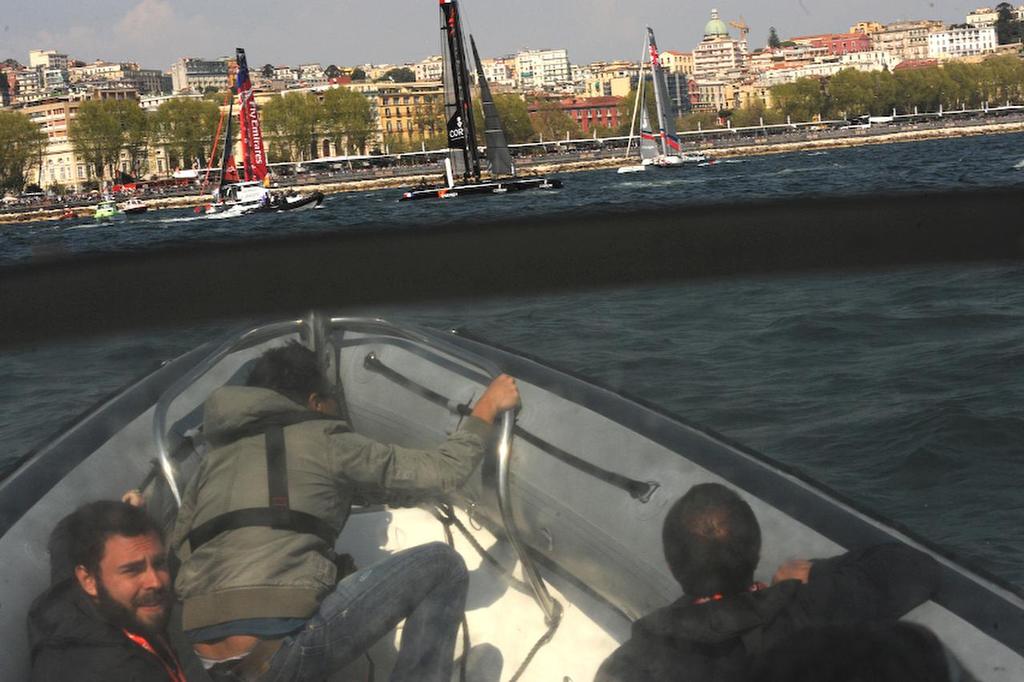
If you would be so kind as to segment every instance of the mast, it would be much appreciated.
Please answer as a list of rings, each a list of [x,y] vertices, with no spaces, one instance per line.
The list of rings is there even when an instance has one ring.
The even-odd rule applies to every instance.
[[[240,107],[239,114],[239,122],[242,140],[243,162],[246,180],[262,181],[268,172],[261,128],[244,50],[236,47],[236,59],[238,67],[236,83]]]
[[[473,118],[465,48],[456,0],[439,0],[441,19],[441,28],[447,48],[444,54],[444,71],[446,90],[445,112],[447,117],[446,126],[449,150],[459,150],[451,154],[452,160],[464,179],[479,181],[481,174]]]
[[[667,156],[680,151],[681,145],[675,130],[675,122],[673,117],[668,116],[666,108],[669,100],[667,86],[662,69],[654,35],[652,28],[647,27],[648,39],[652,69],[652,77],[655,94],[659,127],[661,135],[661,146],[663,154]]]
[[[470,34],[470,43],[477,71],[485,124],[485,140],[487,157],[490,163],[490,170],[492,177],[511,175],[515,173],[513,168],[507,142],[498,112],[493,100],[478,53],[473,36]]]
[[[220,195],[220,191],[225,183],[225,178],[227,171],[228,162],[232,155],[232,148],[233,144],[231,123],[234,98],[229,98],[229,108],[226,120],[225,134],[222,153],[220,180],[218,186],[218,196]]]
[[[631,119],[630,132],[627,144],[627,149],[624,158],[628,158],[631,147],[634,132],[639,108],[644,96],[644,66],[648,49],[647,46],[647,36],[645,35],[639,66],[637,90],[637,94]]]

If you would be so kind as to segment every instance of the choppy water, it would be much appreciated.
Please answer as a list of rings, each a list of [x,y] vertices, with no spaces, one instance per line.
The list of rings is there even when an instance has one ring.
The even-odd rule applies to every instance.
[[[431,326],[459,326],[646,399],[801,469],[843,493],[1024,587],[1024,412],[1024,266],[921,267],[893,272],[744,278],[537,298],[482,301],[472,307],[389,308],[372,313]],[[1024,136],[1014,135],[745,159],[646,180],[605,171],[566,176],[568,190],[561,193],[420,204],[396,204],[394,191],[329,196],[326,208],[300,217],[263,216],[251,221],[196,221],[183,212],[156,215],[129,226],[70,229],[49,224],[0,231],[0,263],[30,259],[32,250],[55,239],[68,251],[147,248],[160,243],[244,237],[254,233],[357,228],[392,221],[396,229],[458,218],[516,212],[537,215],[570,207],[677,200],[683,204],[818,193],[853,193],[950,187],[1024,185]],[[0,452],[14,458],[48,437],[60,424],[133,378],[225,328],[214,325],[173,334],[142,333],[0,354]]]

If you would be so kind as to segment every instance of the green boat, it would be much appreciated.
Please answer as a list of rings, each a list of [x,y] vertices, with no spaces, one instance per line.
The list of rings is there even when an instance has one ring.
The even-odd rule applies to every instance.
[[[97,222],[101,222],[122,219],[125,215],[117,206],[115,201],[111,199],[106,199],[99,202],[93,216]]]

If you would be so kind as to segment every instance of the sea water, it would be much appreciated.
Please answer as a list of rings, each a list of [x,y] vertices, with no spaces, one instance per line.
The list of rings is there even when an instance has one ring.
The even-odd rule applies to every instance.
[[[391,307],[364,312],[428,326],[459,327],[639,397],[799,469],[837,491],[1001,577],[1024,587],[1024,413],[1024,265],[958,265],[909,268],[884,272],[745,277],[608,291],[480,301],[472,306]],[[737,159],[699,168],[621,176],[612,169],[564,176],[566,191],[523,196],[505,195],[476,200],[398,204],[396,189],[328,196],[323,209],[302,214],[208,221],[187,211],[162,211],[114,226],[39,224],[0,227],[0,263],[26,262],[36,253],[141,250],[165,245],[303,232],[363,229],[385,223],[397,230],[513,214],[539,220],[547,213],[581,207],[646,205],[673,202],[684,212],[688,205],[753,199],[952,188],[1024,186],[1024,135],[1005,135]],[[15,461],[97,401],[166,360],[229,329],[215,324],[168,333],[139,333],[0,352],[0,466]]]

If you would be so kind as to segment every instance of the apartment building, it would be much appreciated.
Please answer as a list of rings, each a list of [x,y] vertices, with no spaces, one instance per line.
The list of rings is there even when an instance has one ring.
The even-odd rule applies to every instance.
[[[945,30],[945,25],[940,21],[928,20],[899,22],[887,25],[882,31],[871,34],[872,50],[888,52],[898,57],[902,60],[928,59],[928,34]]]
[[[703,40],[693,49],[693,75],[698,81],[735,80],[742,78],[748,70],[749,52],[746,38],[736,39],[732,38],[724,21],[720,19],[717,10],[712,9],[710,21],[705,25]]]
[[[183,57],[173,64],[171,68],[172,90],[176,93],[186,91],[197,92],[201,93],[208,88],[223,89],[229,85],[229,66],[234,65],[234,60],[227,57],[212,60],[189,57]]]
[[[979,26],[964,28],[950,28],[944,31],[928,34],[928,57],[941,60],[957,59],[995,52],[998,42],[994,25]]]
[[[525,90],[545,90],[552,91],[572,87],[572,71],[566,49],[548,49],[546,50],[525,50],[516,54],[515,62],[519,88]]]

